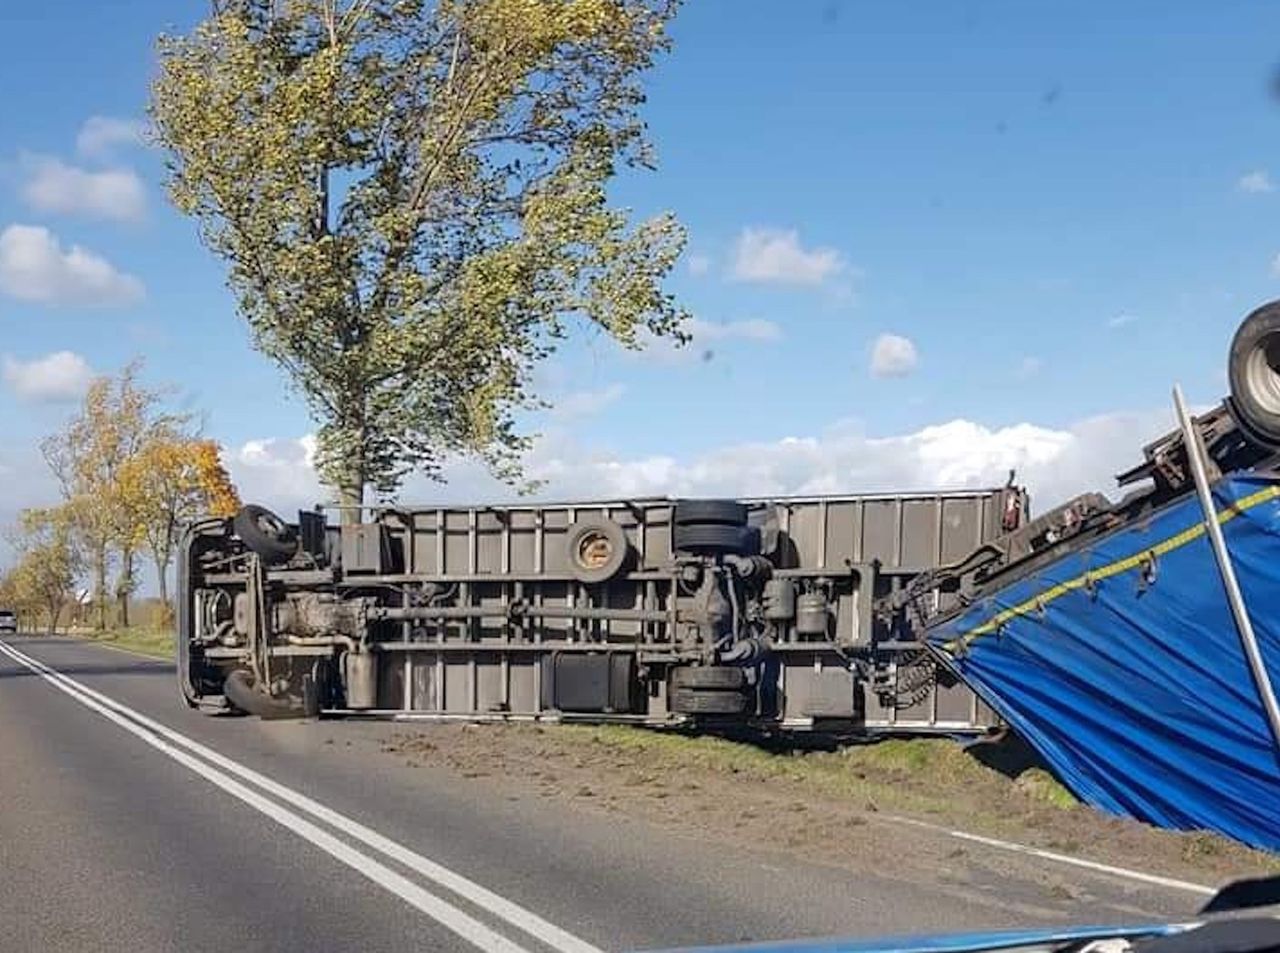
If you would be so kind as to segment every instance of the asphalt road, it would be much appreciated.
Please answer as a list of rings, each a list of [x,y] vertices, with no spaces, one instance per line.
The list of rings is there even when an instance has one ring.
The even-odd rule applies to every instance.
[[[673,835],[639,821],[587,812],[506,789],[492,778],[468,781],[442,770],[411,766],[381,749],[396,727],[372,722],[273,723],[202,715],[180,705],[171,666],[106,648],[63,639],[7,636],[0,644],[0,951],[130,950],[235,953],[252,950],[467,951],[622,950],[783,938],[997,928],[1043,923],[1140,921],[1187,915],[1202,897],[1092,872],[1058,868],[1033,858],[993,853],[992,874],[979,882],[903,880],[884,870],[852,870],[805,863],[770,850],[765,829],[755,851]],[[1065,877],[1074,888],[1064,894],[1045,886]]]

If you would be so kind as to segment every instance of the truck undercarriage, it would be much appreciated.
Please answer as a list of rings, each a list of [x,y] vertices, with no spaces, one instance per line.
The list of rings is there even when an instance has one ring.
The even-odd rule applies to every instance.
[[[1030,520],[1026,493],[1018,487],[931,494],[817,496],[737,500],[638,499],[556,504],[456,507],[380,506],[345,512],[335,526],[322,509],[301,512],[293,524],[252,505],[230,520],[203,520],[189,528],[179,558],[179,676],[187,703],[215,710],[237,709],[268,717],[352,713],[411,718],[606,720],[662,724],[710,722],[774,730],[817,730],[844,733],[979,733],[1000,726],[1000,718],[966,686],[927,641],[927,632],[981,598],[1147,516],[1192,490],[1182,435],[1174,432],[1144,448],[1144,463],[1120,476],[1121,485],[1142,484],[1117,503],[1091,492]],[[1216,476],[1273,463],[1280,443],[1280,305],[1267,305],[1250,316],[1235,335],[1229,368],[1233,395],[1194,423]]]
[[[924,645],[895,641],[892,620],[875,613],[876,600],[903,591],[920,573],[953,560],[1023,516],[1021,491],[1007,490],[893,497],[835,497],[737,501],[650,499],[562,505],[372,509],[362,521],[330,525],[321,512],[302,513],[294,525],[249,506],[232,521],[202,521],[188,536],[182,558],[183,689],[188,701],[217,708],[229,705],[262,714],[338,711],[446,718],[590,718],[666,724],[697,718],[791,728],[983,730],[996,720],[964,686],[939,674]]]

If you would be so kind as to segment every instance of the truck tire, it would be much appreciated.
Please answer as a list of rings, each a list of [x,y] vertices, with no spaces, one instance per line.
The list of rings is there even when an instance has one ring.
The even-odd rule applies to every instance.
[[[566,532],[565,541],[570,572],[578,581],[589,584],[597,584],[605,582],[617,575],[623,568],[629,554],[629,546],[624,529],[617,523],[609,519],[598,518],[579,520],[571,525]]]
[[[673,547],[676,552],[703,553],[745,554],[752,549],[751,542],[758,537],[748,527],[707,523],[709,524],[676,525],[673,536]]]
[[[225,698],[235,710],[267,720],[278,719],[301,719],[308,716],[305,704],[296,699],[274,697],[258,690],[249,672],[241,668],[229,673],[224,681],[223,692]]]
[[[248,549],[258,555],[267,565],[276,565],[287,561],[296,553],[298,546],[297,537],[292,528],[273,512],[261,506],[250,504],[244,506],[236,513],[232,524],[234,533]]]
[[[672,689],[668,697],[668,709],[675,713],[701,715],[720,715],[741,714],[747,711],[748,699],[745,693],[733,691],[681,689]]]
[[[722,666],[681,666],[672,669],[670,673],[670,683],[673,690],[689,689],[694,690],[718,690],[739,691],[745,686],[745,674],[742,668],[734,666]]]
[[[1238,422],[1248,434],[1269,447],[1280,447],[1280,300],[1262,306],[1250,313],[1233,337],[1228,359],[1228,375],[1233,407]]]
[[[730,526],[744,526],[747,522],[747,507],[740,502],[729,500],[677,500],[674,509],[674,521],[676,525],[714,524]]]

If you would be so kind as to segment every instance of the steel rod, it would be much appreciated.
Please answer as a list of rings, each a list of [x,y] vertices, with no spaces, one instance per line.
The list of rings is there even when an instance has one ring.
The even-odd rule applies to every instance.
[[[532,604],[516,605],[502,603],[488,606],[392,607],[376,607],[369,610],[368,618],[372,620],[396,620],[413,619],[424,620],[447,619],[495,619],[548,618],[591,619],[664,622],[669,620],[668,613],[662,610],[649,610],[546,606]]]
[[[1240,640],[1270,727],[1275,753],[1280,758],[1280,710],[1268,672],[1265,665],[1238,581],[1208,484],[1201,440],[1188,412],[1180,386],[1175,385],[1173,392],[1174,404],[1204,517],[1205,525],[1219,569]]]

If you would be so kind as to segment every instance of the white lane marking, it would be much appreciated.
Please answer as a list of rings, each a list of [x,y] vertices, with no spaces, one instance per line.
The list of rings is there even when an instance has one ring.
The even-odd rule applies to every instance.
[[[881,815],[889,820],[925,829],[959,839],[982,844],[991,847],[1085,869],[1139,882],[1208,896],[1217,893],[1216,889],[1203,885],[1088,860],[1025,845],[953,829],[912,818],[895,815]]]
[[[195,752],[213,763],[277,796],[287,800],[299,809],[331,824],[357,840],[433,880],[566,953],[603,953],[599,950],[528,911],[343,815],[324,806],[113,700],[55,671],[56,675],[105,704],[128,715],[152,730]],[[1017,843],[983,836],[899,815],[881,814],[884,819],[990,847],[1152,885],[1209,896],[1217,892],[1212,887],[1079,858]]]
[[[456,907],[308,821],[185,752],[179,750],[122,715],[58,679],[35,660],[28,660],[5,643],[0,642],[0,651],[31,670],[60,691],[134,735],[198,775],[292,831],[440,923],[486,953],[529,953],[526,949],[496,932]]]
[[[230,773],[289,803],[297,809],[327,823],[356,840],[409,868],[564,953],[604,953],[600,949],[513,902],[342,814],[284,785],[269,778],[73,679],[1,641],[0,646],[69,685],[79,692]]]

